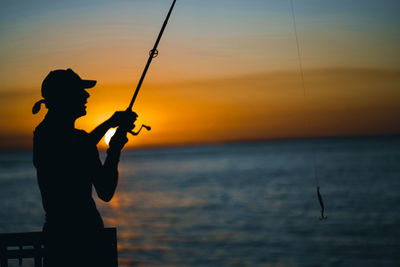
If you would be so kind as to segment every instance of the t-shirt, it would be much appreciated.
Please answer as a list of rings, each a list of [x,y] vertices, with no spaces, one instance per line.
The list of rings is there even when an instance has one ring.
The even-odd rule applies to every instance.
[[[96,145],[85,131],[76,129],[72,127],[66,127],[57,121],[46,117],[36,128],[34,134],[34,148],[33,161],[37,171],[38,182],[42,198],[42,202],[46,215],[46,219],[44,227],[45,231],[69,229],[72,230],[77,229],[81,230],[98,229],[104,227],[103,222],[92,197],[92,188],[93,182],[96,177],[101,171],[102,165]]]

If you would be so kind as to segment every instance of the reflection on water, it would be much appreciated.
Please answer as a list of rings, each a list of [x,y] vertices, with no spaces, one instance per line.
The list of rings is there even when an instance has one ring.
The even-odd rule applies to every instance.
[[[396,208],[400,203],[400,140],[395,138],[387,139],[375,138],[371,139],[353,139],[275,142],[268,143],[124,152],[121,161],[119,186],[114,199],[109,203],[96,202],[107,226],[118,226],[119,266],[356,266],[398,266],[400,262],[400,241],[399,214]],[[42,215],[39,196],[29,154],[18,153],[11,155],[3,153],[0,157],[0,190],[1,194],[0,225],[1,232],[13,232],[39,230],[42,222]],[[310,146],[315,147],[322,194],[324,198],[328,220],[319,221],[319,207],[311,167]]]

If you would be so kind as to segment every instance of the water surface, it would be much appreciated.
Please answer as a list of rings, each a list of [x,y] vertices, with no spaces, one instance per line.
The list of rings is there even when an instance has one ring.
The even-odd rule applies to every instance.
[[[131,266],[400,266],[400,226],[400,138],[362,138],[358,139],[334,139],[273,142],[124,152],[121,159],[119,185],[114,199],[109,203],[96,202],[107,226],[116,226],[118,230],[119,265],[124,267]],[[1,152],[0,160],[0,232],[40,231],[43,220],[43,213],[30,153],[16,152]],[[313,173],[311,148],[315,153],[317,176],[326,207],[327,220],[319,221],[319,205],[316,193],[316,182]]]

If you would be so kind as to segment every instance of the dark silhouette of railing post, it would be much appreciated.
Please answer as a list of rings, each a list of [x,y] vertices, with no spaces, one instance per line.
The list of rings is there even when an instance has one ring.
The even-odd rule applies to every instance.
[[[10,233],[0,234],[0,267],[8,267],[8,259],[19,259],[19,264],[22,265],[22,260],[28,258],[33,258],[35,267],[43,267],[43,259],[46,255],[46,249],[44,245],[45,241],[45,234],[42,232],[28,232],[24,233]],[[106,228],[100,231],[100,236],[110,244],[110,259],[112,259],[112,264],[110,267],[118,267],[118,254],[117,247],[116,228]]]

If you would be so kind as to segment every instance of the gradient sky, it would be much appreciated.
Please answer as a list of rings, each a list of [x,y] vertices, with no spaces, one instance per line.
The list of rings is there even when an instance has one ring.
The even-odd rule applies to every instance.
[[[159,47],[160,55],[153,61],[134,108],[139,115],[139,123],[151,124],[153,131],[130,139],[129,146],[186,144],[315,136],[330,136],[400,134],[400,1],[340,0],[293,0],[307,95],[305,108],[290,4],[290,0],[178,0],[168,26]],[[1,0],[0,5],[0,143],[0,148],[30,148],[32,132],[45,114],[45,108],[36,116],[31,114],[32,105],[40,98],[40,84],[50,70],[70,67],[84,78],[97,79],[99,83],[90,92],[87,116],[77,121],[77,127],[89,131],[117,110],[122,110],[127,107],[170,4],[170,0],[78,1],[21,1]]]

